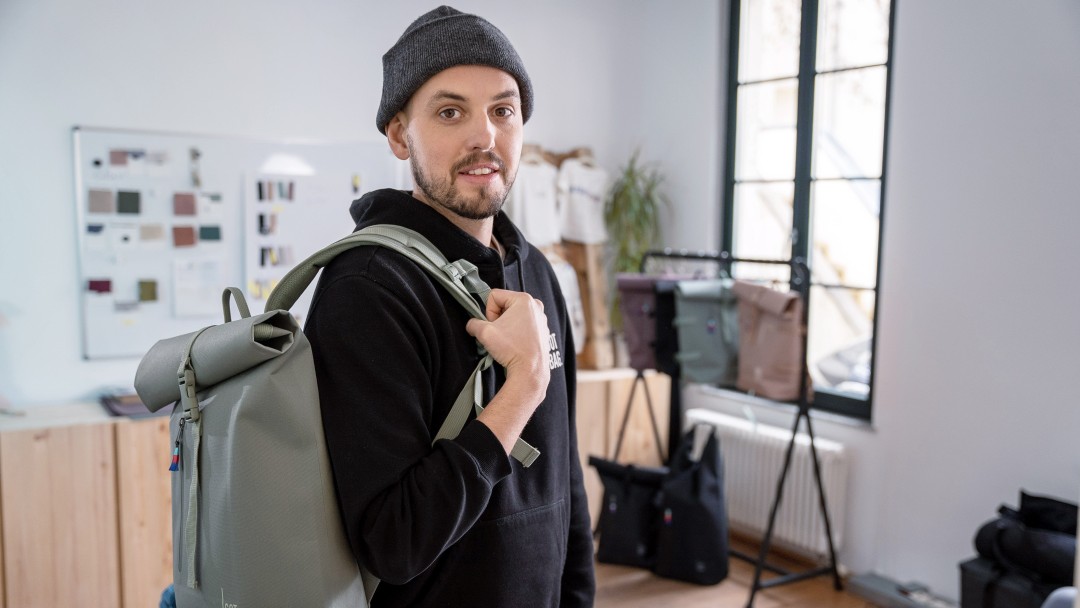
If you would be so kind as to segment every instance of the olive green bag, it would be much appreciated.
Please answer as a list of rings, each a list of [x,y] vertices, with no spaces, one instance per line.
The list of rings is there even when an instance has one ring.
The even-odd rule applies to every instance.
[[[175,588],[178,608],[235,606],[239,608],[265,606],[366,607],[379,581],[358,566],[347,544],[336,497],[321,419],[318,390],[310,344],[288,310],[324,266],[341,252],[356,246],[373,245],[392,248],[417,263],[448,289],[473,317],[485,319],[482,305],[489,291],[469,261],[448,262],[423,236],[395,225],[366,227],[316,253],[287,274],[268,299],[265,312],[251,317],[241,291],[229,287],[222,296],[225,323],[158,342],[141,360],[134,383],[139,396],[152,412],[172,404],[172,508]],[[481,348],[483,356],[434,439],[455,438],[472,412],[482,410],[480,373],[493,363]],[[520,440],[512,455],[528,467],[540,453]],[[234,298],[242,318],[231,320],[230,297]]]
[[[678,332],[679,353],[675,356],[680,365],[683,378],[691,382],[728,386],[735,386],[737,376],[739,352],[739,324],[737,302],[733,289],[734,281],[729,278],[716,279],[679,281],[676,287],[676,316],[673,322]]]

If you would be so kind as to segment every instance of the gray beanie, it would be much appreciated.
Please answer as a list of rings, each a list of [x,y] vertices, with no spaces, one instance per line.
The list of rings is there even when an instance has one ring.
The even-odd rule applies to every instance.
[[[521,97],[523,123],[528,120],[532,112],[533,94],[531,83],[520,58],[505,35],[493,25],[479,16],[463,13],[448,6],[442,6],[421,16],[410,25],[396,43],[383,57],[384,78],[381,101],[377,116],[377,129],[384,134],[386,127],[396,114],[403,109],[413,94],[429,79],[443,70],[459,65],[480,65],[493,67],[505,71],[516,79]]]

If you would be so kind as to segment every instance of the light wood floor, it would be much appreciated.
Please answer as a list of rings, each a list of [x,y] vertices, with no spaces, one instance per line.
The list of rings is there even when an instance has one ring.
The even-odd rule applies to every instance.
[[[702,586],[661,578],[641,569],[601,564],[596,565],[597,587],[596,608],[647,608],[666,607],[689,608],[742,608],[747,604],[754,573],[753,564],[732,557],[728,578],[714,586]],[[873,608],[874,605],[848,593],[834,591],[831,577],[823,576],[818,578],[757,592],[754,608]],[[798,571],[804,569],[805,565],[786,562],[780,558],[770,558],[774,563]],[[740,550],[756,556],[756,549],[749,545],[738,545]]]

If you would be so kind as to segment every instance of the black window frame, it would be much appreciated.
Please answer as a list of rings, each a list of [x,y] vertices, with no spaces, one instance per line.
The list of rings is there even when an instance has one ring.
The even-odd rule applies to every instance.
[[[847,396],[819,389],[814,391],[810,408],[868,422],[872,416],[878,356],[878,339],[883,237],[885,221],[894,47],[896,0],[890,0],[887,52],[886,61],[880,64],[816,71],[819,0],[801,0],[800,33],[794,182],[792,257],[812,263],[809,256],[811,211],[813,132],[815,82],[818,75],[883,66],[886,70],[883,146],[880,182],[880,202],[877,251],[877,263],[872,331],[869,391],[864,399]],[[739,78],[739,55],[742,0],[730,0],[730,9],[728,39],[725,151],[722,168],[724,190],[721,201],[721,251],[734,256],[735,184],[761,182],[772,180],[736,180],[736,157]],[[855,287],[820,284],[811,278],[811,287],[845,288],[860,289]],[[808,289],[808,306],[813,307],[813,292]],[[841,181],[856,181],[861,178],[840,178]],[[782,183],[793,183],[788,180],[776,180]],[[770,78],[759,81],[764,82],[778,79]]]

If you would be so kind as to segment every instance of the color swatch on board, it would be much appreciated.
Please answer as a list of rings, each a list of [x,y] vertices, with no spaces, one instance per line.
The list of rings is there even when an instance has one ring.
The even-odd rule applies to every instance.
[[[200,226],[199,231],[199,240],[204,241],[221,241],[221,226],[211,225],[213,226]]]
[[[140,214],[141,200],[140,192],[136,191],[119,191],[117,197],[117,212],[121,214]]]
[[[191,216],[196,214],[196,200],[194,194],[190,193],[175,193],[173,199],[173,205],[174,215],[181,216]]]
[[[173,243],[175,247],[185,247],[194,246],[196,243],[196,233],[193,226],[173,226]]]
[[[158,300],[157,285],[157,281],[153,280],[141,280],[138,282],[139,302],[152,302]]]
[[[141,241],[159,241],[165,239],[165,230],[163,225],[159,224],[142,224],[140,228],[139,236]]]
[[[89,279],[87,287],[88,291],[95,292],[93,293],[107,294],[112,292],[111,280],[107,279]]]
[[[110,190],[90,189],[88,196],[88,211],[91,213],[113,213],[116,209],[114,193]]]

